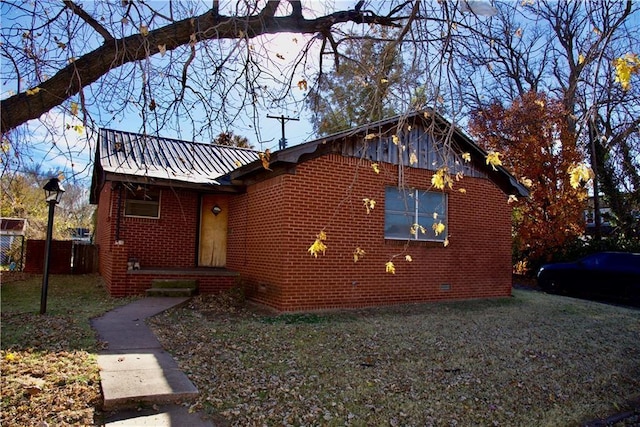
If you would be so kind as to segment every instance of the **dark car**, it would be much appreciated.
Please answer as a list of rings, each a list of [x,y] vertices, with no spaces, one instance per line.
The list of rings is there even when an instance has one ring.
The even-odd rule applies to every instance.
[[[606,296],[624,300],[640,301],[640,253],[610,252],[601,252],[592,254],[574,262],[559,263],[543,265],[537,274],[538,284],[542,290],[549,292],[588,296]]]

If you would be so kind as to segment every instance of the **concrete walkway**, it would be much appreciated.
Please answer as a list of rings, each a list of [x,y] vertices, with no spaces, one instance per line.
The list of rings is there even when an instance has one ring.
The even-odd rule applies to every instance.
[[[99,338],[107,343],[107,348],[99,353],[98,362],[104,401],[103,410],[113,411],[107,420],[105,426],[213,426],[213,424],[203,421],[198,414],[190,414],[186,408],[178,403],[193,400],[198,394],[198,390],[181,370],[171,356],[163,348],[151,330],[145,323],[145,319],[185,302],[190,298],[160,297],[147,297],[113,310],[98,318],[92,320],[92,327],[97,331]],[[145,405],[154,405],[152,410],[141,411],[133,409]]]

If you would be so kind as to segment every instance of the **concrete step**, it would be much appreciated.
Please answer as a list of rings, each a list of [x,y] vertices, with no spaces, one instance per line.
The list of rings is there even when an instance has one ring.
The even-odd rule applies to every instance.
[[[196,289],[192,288],[157,288],[153,287],[155,288],[150,288],[145,291],[146,297],[190,297],[196,294]]]
[[[182,279],[152,279],[152,288],[179,288],[198,289],[198,280]]]

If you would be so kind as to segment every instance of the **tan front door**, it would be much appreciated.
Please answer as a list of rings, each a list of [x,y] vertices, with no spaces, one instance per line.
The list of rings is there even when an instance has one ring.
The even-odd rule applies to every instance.
[[[226,196],[222,195],[206,195],[202,197],[200,219],[199,266],[214,267],[224,267],[226,263],[227,235],[228,207],[228,201]],[[219,212],[214,214],[214,209]]]

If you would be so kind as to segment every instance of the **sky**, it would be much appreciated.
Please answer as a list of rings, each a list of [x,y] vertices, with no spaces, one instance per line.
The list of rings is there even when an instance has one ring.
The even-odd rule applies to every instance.
[[[95,131],[90,127],[80,127],[81,121],[60,109],[54,109],[37,120],[33,120],[28,123],[29,130],[33,135],[34,142],[24,154],[23,163],[28,166],[38,165],[40,170],[60,172],[67,178],[87,182],[91,180],[92,164],[96,143]],[[286,121],[285,126],[287,145],[292,146],[314,139],[313,130],[309,118],[309,112],[301,109],[305,92],[292,87],[293,100],[279,107],[261,107],[256,114],[259,123],[261,140],[256,135],[251,117],[240,117],[229,130],[238,135],[247,137],[254,148],[261,151],[268,149],[274,151],[278,149],[282,133],[280,120],[266,117],[269,115],[295,118],[299,121]],[[295,57],[300,47],[306,42],[304,35],[282,33],[251,40],[262,45],[261,48],[280,53],[289,60]],[[135,112],[107,122],[96,122],[97,128],[102,126],[125,131],[139,132],[142,127],[142,119]],[[162,131],[161,136],[207,143],[211,141],[185,134],[178,135]],[[3,97],[7,97],[12,84],[3,82]],[[92,118],[99,120],[102,116],[89,108]],[[291,42],[293,38],[300,39],[299,46]],[[348,7],[349,2],[342,2],[338,7]],[[314,11],[305,10],[305,16],[309,17]],[[322,3],[310,2],[311,6]],[[270,71],[282,73],[276,69]],[[307,40],[314,36],[306,36]],[[291,83],[296,85],[297,80]]]

